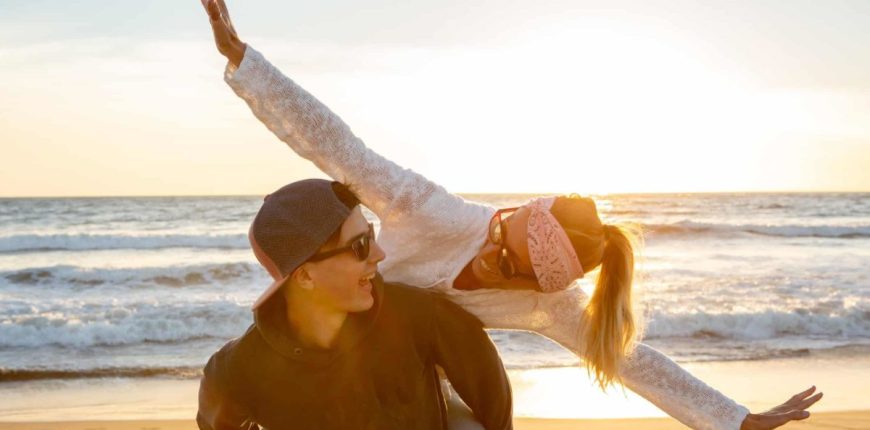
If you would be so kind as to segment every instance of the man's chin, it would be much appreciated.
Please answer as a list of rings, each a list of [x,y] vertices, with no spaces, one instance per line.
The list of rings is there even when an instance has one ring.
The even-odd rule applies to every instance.
[[[354,308],[356,309],[352,312],[363,312],[371,309],[374,303],[374,298],[370,293],[367,297],[361,299]]]

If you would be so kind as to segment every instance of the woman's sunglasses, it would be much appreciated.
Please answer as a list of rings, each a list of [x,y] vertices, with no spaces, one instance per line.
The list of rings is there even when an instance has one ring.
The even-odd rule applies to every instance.
[[[504,242],[504,238],[506,234],[506,225],[505,220],[520,208],[505,208],[497,211],[490,220],[489,229],[489,239],[492,243],[501,246],[497,256],[497,264],[499,271],[504,278],[508,280],[516,277],[525,279],[536,280],[536,277],[517,272],[517,265],[514,261],[514,257],[512,252],[508,250]]]
[[[369,228],[367,232],[355,237],[350,241],[349,245],[320,253],[316,254],[307,260],[311,262],[315,262],[323,260],[347,251],[352,251],[353,253],[359,261],[365,261],[369,256],[372,242],[375,240],[375,236],[373,223],[368,223]]]

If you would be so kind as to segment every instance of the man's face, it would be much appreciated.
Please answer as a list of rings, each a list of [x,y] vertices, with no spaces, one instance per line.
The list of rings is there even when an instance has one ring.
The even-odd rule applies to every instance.
[[[312,296],[318,306],[340,312],[359,312],[367,310],[374,304],[371,279],[377,271],[377,264],[385,258],[385,252],[372,240],[369,255],[364,261],[360,261],[353,252],[349,250],[321,261],[306,263],[308,272],[314,284]],[[348,246],[356,238],[369,232],[369,224],[363,215],[360,206],[357,206],[342,225],[339,241],[335,246],[321,251]]]

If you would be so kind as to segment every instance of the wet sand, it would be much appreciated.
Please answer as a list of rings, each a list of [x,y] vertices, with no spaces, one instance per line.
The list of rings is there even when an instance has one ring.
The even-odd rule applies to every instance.
[[[576,419],[552,419],[518,418],[515,422],[515,430],[564,430],[573,429],[596,430],[632,430],[636,429],[653,430],[678,430],[687,428],[671,418],[613,419],[598,419],[594,420]],[[123,421],[81,421],[0,423],[0,430],[194,430],[198,427],[193,420],[125,420]],[[830,430],[835,429],[849,430],[870,429],[870,410],[863,411],[829,412],[814,413],[809,419],[791,423],[781,428]]]

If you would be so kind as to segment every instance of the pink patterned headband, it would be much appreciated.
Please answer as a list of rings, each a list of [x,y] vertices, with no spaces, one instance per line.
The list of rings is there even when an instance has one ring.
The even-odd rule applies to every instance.
[[[550,211],[555,201],[555,197],[535,199],[525,205],[531,212],[528,219],[528,247],[531,263],[537,278],[542,292],[551,292],[566,289],[574,280],[582,278],[584,274],[582,266],[566,233]]]

